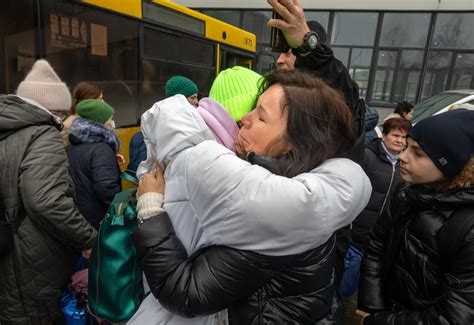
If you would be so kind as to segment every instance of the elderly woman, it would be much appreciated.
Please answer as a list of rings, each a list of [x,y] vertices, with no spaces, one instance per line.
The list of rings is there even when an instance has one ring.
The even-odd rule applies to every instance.
[[[411,123],[407,120],[403,118],[393,118],[386,121],[383,125],[382,138],[374,141],[366,146],[364,168],[370,180],[373,189],[370,201],[367,206],[356,219],[353,224],[352,233],[352,240],[355,247],[360,250],[363,251],[368,244],[370,228],[376,223],[378,217],[386,208],[387,199],[393,192],[397,185],[401,182],[399,157],[406,146],[406,137],[411,128]]]
[[[301,72],[275,72],[266,77],[255,109],[242,119],[243,125],[237,137],[236,148],[241,155],[266,167],[257,166],[239,158],[235,154],[214,141],[202,120],[183,97],[178,96],[158,103],[143,116],[143,130],[148,148],[148,155],[166,169],[166,196],[163,210],[161,206],[164,190],[164,179],[158,168],[155,174],[145,174],[139,189],[139,214],[144,223],[133,236],[151,292],[158,301],[148,297],[131,322],[153,324],[184,324],[188,323],[217,324],[222,320],[232,324],[275,323],[306,323],[318,321],[336,321],[340,314],[334,287],[335,231],[351,222],[367,203],[371,189],[369,181],[362,169],[351,160],[334,158],[351,149],[355,140],[351,114],[340,94],[321,81]],[[199,320],[182,318],[200,316]]]

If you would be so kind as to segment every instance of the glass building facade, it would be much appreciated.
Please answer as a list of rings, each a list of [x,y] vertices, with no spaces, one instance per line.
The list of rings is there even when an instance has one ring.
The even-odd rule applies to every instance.
[[[305,14],[308,21],[315,20],[321,23],[327,30],[329,42],[337,58],[343,62],[360,88],[360,95],[364,97],[369,104],[377,106],[393,106],[404,99],[413,103],[448,89],[474,89],[474,12],[393,12],[317,11],[306,10]],[[256,68],[260,73],[264,72],[270,55],[277,56],[269,49],[270,29],[265,25],[271,17],[271,10],[212,10],[206,9],[201,12],[252,32],[257,35],[257,53],[260,53]]]

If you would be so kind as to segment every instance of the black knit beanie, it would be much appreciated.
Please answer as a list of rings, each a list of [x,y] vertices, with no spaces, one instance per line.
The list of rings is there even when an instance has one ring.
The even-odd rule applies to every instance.
[[[459,174],[469,161],[474,151],[474,111],[462,109],[436,115],[425,119],[417,123],[409,132],[408,136],[415,140],[436,166],[446,177],[453,177]]]

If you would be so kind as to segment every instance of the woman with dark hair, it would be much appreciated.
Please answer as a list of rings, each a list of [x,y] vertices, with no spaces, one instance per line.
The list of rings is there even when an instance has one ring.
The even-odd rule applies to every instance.
[[[411,103],[404,101],[399,103],[398,103],[393,113],[395,114],[399,114],[401,118],[403,118],[411,122],[413,115],[414,107]]]
[[[74,88],[72,94],[73,100],[71,108],[71,115],[66,118],[63,122],[63,129],[61,133],[65,147],[65,148],[69,148],[69,130],[74,121],[79,117],[76,112],[76,108],[77,104],[84,100],[88,99],[92,99],[103,100],[103,96],[102,89],[96,85],[88,82],[79,82]]]
[[[243,125],[236,140],[236,149],[247,161],[240,159],[232,152],[217,143],[196,111],[183,96],[176,96],[157,103],[142,116],[142,128],[147,146],[149,167],[154,167],[156,162],[166,170],[166,191],[163,208],[164,179],[159,166],[154,174],[144,174],[139,190],[138,214],[145,224],[134,233],[134,240],[151,292],[130,323],[163,324],[214,324],[227,319],[225,311],[227,307],[231,324],[296,324],[320,322],[337,323],[341,315],[334,284],[335,240],[333,232],[349,224],[368,202],[371,189],[368,179],[359,165],[347,159],[334,158],[351,149],[355,140],[351,113],[340,94],[321,81],[301,72],[273,72],[265,78],[255,109],[242,119]]]
[[[100,87],[93,83],[83,81],[77,84],[73,90],[72,94],[73,96],[73,104],[71,110],[72,114],[76,114],[75,107],[76,109],[77,104],[83,100],[88,99],[92,99],[103,100],[103,91]]]

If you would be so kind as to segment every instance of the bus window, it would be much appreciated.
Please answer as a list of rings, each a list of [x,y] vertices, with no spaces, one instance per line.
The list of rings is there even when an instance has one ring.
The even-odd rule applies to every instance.
[[[139,53],[138,49],[139,29],[139,23],[123,16],[92,9],[86,11],[82,5],[69,2],[59,2],[55,0],[43,0],[42,5],[42,25],[45,53],[46,58],[56,70],[58,74],[71,88],[81,81],[93,81],[103,88],[104,99],[115,109],[114,121],[118,127],[135,123],[139,107],[138,99],[139,79],[138,71]]]
[[[143,77],[144,75],[142,93],[142,109],[145,110],[151,107],[155,102],[165,98],[165,84],[168,79],[176,75],[181,75],[189,78],[198,86],[200,98],[207,96],[211,85],[215,77],[215,67],[204,67],[195,65],[185,64],[181,62],[173,62],[145,59],[142,61],[143,65]]]
[[[35,26],[35,11],[33,1],[23,1],[7,0],[2,2],[2,9],[0,12],[0,93],[13,93],[18,85],[24,78],[32,66],[38,55],[38,50],[36,46],[36,36],[37,30]]]
[[[179,38],[178,36],[153,29],[148,28],[144,28],[144,41],[143,39],[144,56],[155,59],[172,60],[176,60],[179,56]]]
[[[210,66],[215,66],[215,47],[213,44],[207,43],[201,40],[196,40],[183,37],[182,36],[180,44],[181,49],[180,53],[181,53],[180,59],[185,62],[200,64]]]

